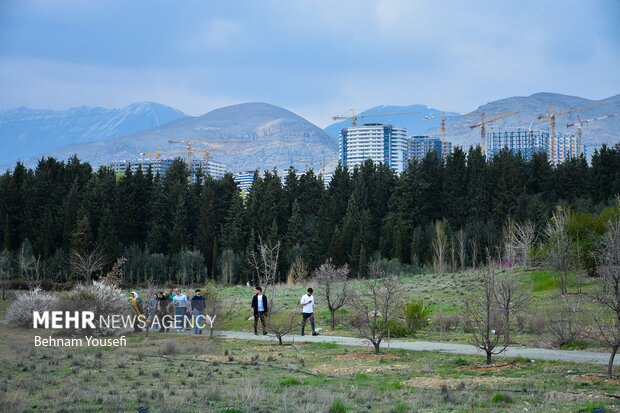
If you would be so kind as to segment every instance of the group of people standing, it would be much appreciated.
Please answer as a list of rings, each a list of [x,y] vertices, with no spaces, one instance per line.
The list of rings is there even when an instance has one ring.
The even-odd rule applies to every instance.
[[[170,323],[163,322],[167,319],[174,320],[174,328],[178,331],[185,329],[189,329],[191,324],[194,324],[194,334],[202,334],[201,323],[198,322],[199,316],[205,317],[206,307],[206,301],[202,294],[200,289],[196,289],[193,297],[188,293],[183,294],[179,288],[174,291],[171,287],[167,295],[163,292],[158,292],[150,299],[147,307],[144,312],[142,305],[142,301],[137,292],[132,291],[130,299],[132,303],[134,311],[137,315],[142,315],[146,311],[147,323],[152,325],[153,329],[159,332],[168,332],[173,328]],[[192,320],[193,315],[193,323],[189,323],[186,320]],[[137,329],[136,324],[133,329]]]
[[[258,336],[258,321],[261,320],[263,335],[267,335],[266,327],[266,323],[265,319],[268,315],[268,301],[266,296],[262,291],[261,287],[257,286],[255,290],[255,294],[252,300],[250,310],[254,316],[254,334]],[[309,319],[312,329],[312,335],[315,336],[319,334],[315,331],[314,308],[314,302],[313,289],[308,287],[306,294],[301,297],[300,304],[302,308],[302,320],[301,335],[305,336],[305,327]]]

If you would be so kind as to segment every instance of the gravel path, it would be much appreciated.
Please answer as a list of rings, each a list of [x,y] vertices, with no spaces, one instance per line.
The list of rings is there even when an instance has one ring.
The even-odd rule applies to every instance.
[[[610,353],[581,351],[555,350],[536,348],[528,348],[511,347],[496,357],[505,358],[522,357],[532,360],[566,361],[604,365],[608,364]],[[433,351],[451,354],[478,355],[485,355],[482,351],[470,345],[433,342],[420,342],[396,340],[382,342],[381,349],[401,349],[409,351]],[[313,336],[288,335],[284,337],[286,342],[316,342],[333,343],[346,346],[373,347],[368,340],[350,337],[318,335],[320,336]],[[256,336],[252,333],[232,331],[217,331],[216,335],[226,338],[252,340],[277,341],[274,335]],[[620,357],[615,357],[614,366],[620,366]]]

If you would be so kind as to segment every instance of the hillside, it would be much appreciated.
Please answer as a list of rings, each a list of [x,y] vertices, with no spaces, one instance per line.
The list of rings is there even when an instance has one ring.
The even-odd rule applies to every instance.
[[[312,159],[317,160],[332,159],[331,163],[335,163],[338,151],[337,142],[319,128],[301,117],[285,109],[265,103],[246,103],[217,109],[199,117],[186,117],[167,124],[111,140],[67,145],[44,153],[43,156],[51,156],[60,159],[66,159],[76,153],[81,160],[89,162],[96,166],[115,160],[136,160],[141,153],[154,152],[158,146],[161,151],[182,151],[184,146],[168,144],[168,140],[244,140],[227,145],[244,146],[244,148],[219,151],[213,153],[214,159],[225,163],[231,171],[278,168],[282,172],[292,163],[302,169],[306,162],[298,160]],[[37,162],[32,158],[30,165]]]
[[[537,120],[537,115],[549,113],[551,105],[556,112],[602,103],[607,103],[607,105],[581,111],[568,115],[559,115],[556,119],[556,135],[576,135],[577,131],[576,127],[567,128],[566,124],[570,121],[577,121],[577,115],[583,120],[620,112],[620,94],[601,100],[591,100],[583,98],[553,93],[539,93],[524,97],[512,97],[491,102],[481,106],[469,113],[520,111],[519,113],[494,122],[487,127],[487,132],[519,129],[550,129],[550,123],[548,119]],[[587,153],[592,154],[596,148],[603,144],[613,145],[620,140],[620,116],[594,122],[583,126],[583,142],[587,147]],[[478,122],[480,118],[474,117],[466,117],[447,122],[446,139],[457,145],[468,146],[478,144],[481,138],[480,127],[472,130],[469,126]],[[435,136],[441,136],[438,128],[429,132]]]
[[[144,129],[156,127],[185,116],[185,114],[173,108],[152,102],[141,102],[117,109],[109,109],[98,107],[77,107],[64,110],[38,110],[23,107],[0,111],[0,143],[4,149],[0,152],[0,165],[10,167],[18,160],[25,160],[41,153],[63,145],[107,140],[126,135]]]
[[[384,105],[371,108],[360,113],[360,115],[377,115],[393,113],[420,112],[414,114],[394,116],[374,116],[358,120],[358,124],[370,122],[377,122],[391,124],[395,126],[407,127],[407,135],[423,135],[428,131],[437,128],[440,124],[440,120],[436,119],[423,120],[424,116],[440,116],[442,111],[419,104],[404,106]],[[351,126],[352,122],[349,120],[334,123],[324,129],[326,132],[336,139],[338,139],[339,131],[345,127]],[[445,114],[457,114],[452,111]],[[349,114],[344,115],[349,117]]]

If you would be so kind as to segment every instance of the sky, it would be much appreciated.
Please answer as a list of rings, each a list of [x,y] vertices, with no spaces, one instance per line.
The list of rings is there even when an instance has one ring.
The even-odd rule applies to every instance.
[[[41,109],[64,109],[76,106],[122,107],[135,102],[155,101],[197,116],[226,105],[259,101],[284,107],[322,127],[332,124],[331,117],[382,105],[424,104],[445,111],[468,112],[491,101],[512,96],[524,96],[545,91],[598,99],[620,94],[620,0],[517,0],[511,1],[367,0],[265,0],[195,1],[133,0],[0,0],[0,110],[22,106]]]

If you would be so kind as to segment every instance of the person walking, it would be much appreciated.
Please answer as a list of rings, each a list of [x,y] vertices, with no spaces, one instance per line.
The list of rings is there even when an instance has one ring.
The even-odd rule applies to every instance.
[[[301,335],[304,336],[305,335],[304,331],[306,323],[309,318],[311,324],[312,330],[312,335],[317,337],[318,333],[317,334],[315,330],[314,311],[314,302],[313,289],[308,287],[306,294],[301,297],[300,303],[302,310],[302,324]]]
[[[171,302],[168,295],[163,292],[160,292],[159,296],[159,308],[157,314],[158,321],[160,326],[159,332],[167,332],[170,326],[169,320],[171,320],[169,307]]]
[[[132,291],[129,299],[132,305],[133,310],[136,317],[133,324],[134,328],[134,332],[140,332],[143,330],[139,326],[139,320],[143,319],[143,315],[144,308],[143,310],[142,300],[136,291]]]
[[[175,326],[178,331],[183,331],[183,323],[185,318],[187,305],[187,297],[181,293],[180,289],[176,289],[174,298],[173,299],[173,304],[175,311]]]
[[[262,288],[258,285],[255,290],[255,295],[252,300],[251,307],[250,311],[254,314],[254,334],[258,335],[257,329],[259,317],[261,322],[263,331],[263,336],[267,334],[266,330],[266,326],[265,317],[268,316],[268,305],[266,296],[262,292]]]
[[[201,326],[205,323],[206,300],[202,295],[200,289],[196,289],[194,295],[191,300],[191,306],[193,310],[194,320],[195,325],[194,330],[194,334],[202,334],[202,330]]]

